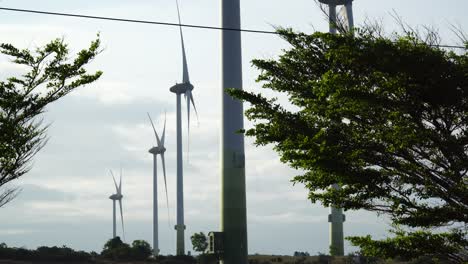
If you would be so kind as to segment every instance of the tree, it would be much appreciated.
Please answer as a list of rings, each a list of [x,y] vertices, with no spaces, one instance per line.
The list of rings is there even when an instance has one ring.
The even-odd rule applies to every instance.
[[[26,69],[26,73],[19,77],[11,77],[4,81],[0,81],[0,187],[20,177],[30,170],[30,162],[34,156],[46,143],[46,128],[38,118],[44,112],[47,105],[61,98],[75,89],[95,81],[102,75],[101,71],[88,74],[84,67],[99,53],[100,42],[99,37],[92,41],[88,49],[81,50],[73,59],[69,58],[69,49],[62,39],[55,39],[43,47],[37,48],[34,52],[26,49],[21,50],[10,44],[0,44],[0,52],[12,59],[12,63],[19,65]],[[0,194],[0,207],[12,200],[18,193],[16,188],[5,188]]]
[[[101,256],[107,259],[118,260],[128,260],[132,258],[132,250],[130,246],[126,243],[124,243],[118,236],[116,237],[111,239],[106,242],[104,246],[102,253],[101,251]]]
[[[279,33],[291,46],[276,60],[254,60],[252,64],[262,72],[257,80],[263,84],[263,89],[287,95],[290,105],[282,104],[259,93],[229,89],[229,94],[252,105],[246,112],[246,117],[254,122],[253,128],[241,132],[254,137],[256,145],[272,144],[284,163],[302,172],[291,181],[304,184],[308,188],[310,201],[349,209],[364,209],[387,215],[395,226],[410,229],[404,232],[396,232],[394,239],[386,240],[383,244],[370,238],[351,238],[351,242],[361,247],[386,248],[393,244],[392,250],[380,251],[380,257],[404,256],[411,259],[423,255],[443,256],[459,262],[467,258],[468,186],[468,56],[466,49],[459,54],[432,45],[422,40],[413,32],[395,34],[390,38],[370,29],[357,30],[352,34],[334,35],[326,33],[303,34],[280,28]],[[398,246],[402,239],[412,248],[427,249],[413,251],[414,255],[406,256],[405,249]],[[340,189],[330,188],[335,183],[341,185]],[[363,250],[372,255],[377,251]],[[439,227],[447,227],[442,232]]]
[[[195,233],[191,236],[191,240],[193,247],[194,250],[198,252],[204,253],[206,250],[208,246],[208,243],[206,235],[202,232],[198,233]]]
[[[295,251],[293,255],[293,256],[298,257],[310,256],[311,255],[307,252],[305,252]]]
[[[133,259],[138,260],[145,260],[149,257],[151,256],[152,252],[150,244],[146,241],[142,240],[134,240],[132,243],[132,249],[131,247]]]
[[[118,248],[124,244],[124,243],[119,236],[117,236],[113,238],[108,240],[104,245],[103,251],[109,251]]]

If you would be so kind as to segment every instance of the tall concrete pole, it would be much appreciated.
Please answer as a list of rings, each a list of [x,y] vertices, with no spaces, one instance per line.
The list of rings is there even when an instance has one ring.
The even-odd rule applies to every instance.
[[[242,89],[241,31],[223,30],[221,34],[222,50],[222,111],[221,156],[221,227],[224,237],[224,253],[222,263],[227,264],[248,264],[247,253],[248,248],[247,241],[246,193],[245,180],[245,169],[244,136],[236,132],[243,128],[243,105],[239,100],[235,100],[225,93],[225,89],[230,88]],[[240,0],[221,0],[221,16],[223,28],[240,29]]]
[[[330,213],[328,221],[330,222],[329,227],[329,238],[330,254],[336,256],[344,256],[344,246],[343,223],[344,219],[343,210],[340,208],[330,207]],[[329,32],[333,34],[337,34],[336,25],[337,18],[336,9],[336,5],[329,4],[329,19],[330,21]],[[340,189],[339,185],[335,184],[332,187],[336,189]]]
[[[176,255],[185,255],[184,231],[185,233],[184,216],[184,211],[183,188],[183,171],[182,148],[182,134],[181,111],[181,93],[176,93],[177,99],[177,147],[177,222],[175,227],[176,231]]]
[[[153,254],[156,256],[160,255],[159,254],[159,250],[158,231],[158,205],[157,178],[157,155],[153,153],[153,207]]]
[[[329,4],[329,32],[333,34],[336,34],[337,31],[336,26],[337,18],[336,9],[336,5],[332,4]]]
[[[117,237],[116,236],[116,200],[113,200],[113,238]]]
[[[343,223],[345,220],[345,216],[343,213],[343,209],[341,208],[330,207],[330,211],[329,220],[330,224],[329,227],[329,236],[330,254],[334,256],[344,256],[344,244]],[[340,188],[338,184],[334,184],[332,188],[338,189]]]
[[[349,1],[345,4],[346,9],[347,19],[349,29],[353,29],[354,25],[353,11],[352,6],[352,1],[353,0]]]
[[[330,253],[335,256],[344,256],[344,240],[343,223],[345,220],[345,216],[342,208],[330,207],[330,213],[328,217],[328,221],[330,222],[329,229],[329,237]],[[328,4],[329,8],[329,31],[332,35],[337,33],[336,24],[337,21],[336,4],[345,5],[346,9],[347,25],[350,30],[353,28],[354,24],[352,10],[352,0],[319,0],[323,3]],[[337,184],[333,184],[332,188],[338,189],[341,187]]]

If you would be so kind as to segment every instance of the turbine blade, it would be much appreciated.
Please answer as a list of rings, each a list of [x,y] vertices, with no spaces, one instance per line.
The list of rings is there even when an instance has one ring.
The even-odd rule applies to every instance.
[[[187,105],[187,129],[187,133],[188,137],[187,142],[188,140],[187,147],[187,161],[189,161],[190,140],[190,106],[192,105],[194,109],[196,115],[197,121],[198,124],[199,122],[198,113],[196,107],[191,90],[187,90],[185,94],[186,95]]]
[[[123,214],[122,205],[122,201],[123,200],[119,199],[119,204],[121,217],[122,231],[123,239],[125,242],[125,237],[124,222]]]
[[[165,137],[166,121],[166,111],[165,113],[164,126],[162,135],[161,140],[162,146],[164,146],[165,141]]]
[[[179,25],[181,40],[182,53],[183,65],[183,83],[188,83],[189,81],[188,67],[187,64],[185,49],[183,36],[181,22],[180,11],[178,1],[176,0],[177,9]]]
[[[122,192],[122,165],[120,168],[120,177],[119,186],[118,191],[119,189],[119,194],[123,193]]]
[[[190,98],[192,97],[191,94],[191,90],[187,89],[185,95],[186,95],[187,107],[187,144],[187,161],[189,161],[190,139],[190,102],[191,102]]]
[[[170,215],[169,210],[169,205],[168,192],[166,176],[165,160],[164,153],[161,153],[161,157],[163,169],[164,182],[165,188],[166,200],[168,215],[168,222],[169,220]]]
[[[197,120],[197,123],[199,123],[198,113],[197,111],[193,97],[193,96],[191,93],[190,99],[192,103],[196,116]]]
[[[153,122],[150,115],[149,114],[148,112],[147,114],[149,118],[154,132],[157,142],[158,146],[161,146],[161,142],[157,133]]]
[[[118,187],[114,176],[112,170],[110,170],[110,172],[112,176],[116,189],[117,194],[119,192],[119,188]]]
[[[338,13],[337,18],[337,23],[341,26],[346,30],[349,30],[348,23],[349,20],[347,16],[347,11],[346,6],[341,6],[341,7]]]

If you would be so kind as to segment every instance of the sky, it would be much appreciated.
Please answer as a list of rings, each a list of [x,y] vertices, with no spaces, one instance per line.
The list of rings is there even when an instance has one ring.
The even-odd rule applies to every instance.
[[[152,242],[152,156],[148,151],[156,142],[146,112],[151,114],[158,130],[162,130],[164,115],[167,111],[166,160],[169,194],[169,218],[167,212],[162,177],[159,178],[159,240],[162,254],[175,254],[175,203],[176,181],[175,159],[176,155],[175,94],[168,92],[171,86],[182,79],[181,52],[178,27],[124,23],[20,13],[0,10],[0,42],[13,44],[20,48],[34,49],[56,38],[64,38],[73,54],[86,47],[100,33],[103,50],[88,67],[89,71],[101,70],[105,73],[97,82],[77,90],[49,106],[43,118],[49,124],[47,145],[35,157],[32,170],[11,185],[23,189],[18,198],[0,209],[0,241],[11,246],[33,248],[40,246],[66,245],[75,249],[100,252],[104,244],[112,235],[112,201],[107,198],[116,191],[109,170],[116,174],[123,167],[123,202],[126,242],[142,239]],[[292,255],[294,251],[328,252],[328,209],[307,200],[307,191],[302,184],[293,185],[290,181],[298,172],[281,163],[271,146],[255,147],[252,138],[245,138],[248,240],[249,253]],[[186,249],[193,252],[189,237],[194,233],[220,230],[220,180],[219,153],[221,106],[220,31],[183,28],[190,74],[199,120],[191,125],[189,161],[184,151],[184,182],[186,238]],[[388,33],[399,28],[392,14],[398,14],[408,24],[414,26],[432,26],[438,29],[445,44],[460,44],[451,30],[452,25],[468,29],[468,2],[464,0],[437,1],[433,0],[354,0],[355,25],[362,25],[366,20],[381,21]],[[48,11],[178,23],[174,0],[99,0],[64,1],[54,0],[0,0],[0,7]],[[328,24],[316,3],[311,0],[243,0],[241,4],[241,19],[243,29],[271,30],[277,25],[309,33],[328,30]],[[259,91],[261,84],[254,82],[259,73],[249,62],[255,58],[276,58],[289,45],[275,35],[242,33],[243,86],[246,90]],[[346,211],[345,236],[370,234],[377,238],[388,236],[389,222],[385,217],[363,211]],[[220,1],[210,0],[191,1],[180,0],[182,23],[220,27]],[[0,80],[22,73],[22,69],[11,63],[7,57],[0,57]],[[357,250],[345,242],[345,252]],[[186,121],[185,108],[181,108],[184,126]],[[188,142],[185,126],[182,141]],[[253,125],[246,121],[245,128]]]

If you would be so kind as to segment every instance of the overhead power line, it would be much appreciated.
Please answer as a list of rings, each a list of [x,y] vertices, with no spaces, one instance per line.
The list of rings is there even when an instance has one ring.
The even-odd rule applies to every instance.
[[[184,24],[165,22],[155,21],[141,20],[121,18],[112,17],[94,16],[78,14],[62,13],[36,10],[24,9],[10,8],[0,7],[0,10],[9,11],[28,13],[47,15],[60,16],[91,19],[132,23],[146,24],[183,27],[203,29],[216,30],[237,31],[251,33],[265,34],[269,34],[278,35],[279,33],[275,31],[258,30],[250,29],[227,28],[210,26],[206,26],[190,24]],[[429,45],[432,46],[444,48],[448,48],[467,49],[463,46],[449,45]]]
[[[147,24],[160,25],[171,26],[175,26],[179,27],[179,26],[191,28],[209,29],[214,30],[220,30],[237,31],[253,33],[272,34],[279,34],[275,31],[255,30],[248,29],[226,28],[210,26],[205,26],[188,24],[184,24],[164,22],[154,21],[140,20],[120,18],[111,17],[95,16],[77,14],[63,13],[44,11],[23,9],[9,8],[0,7],[0,10],[20,12],[39,14],[59,16],[73,17],[82,18],[113,21],[134,23]]]

